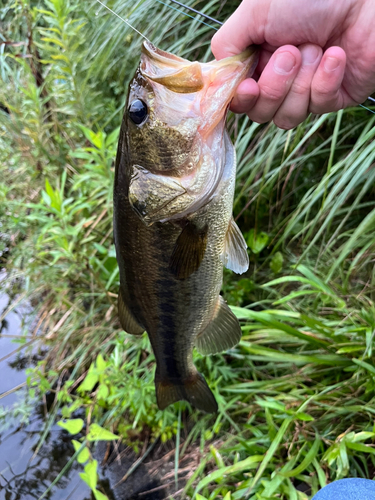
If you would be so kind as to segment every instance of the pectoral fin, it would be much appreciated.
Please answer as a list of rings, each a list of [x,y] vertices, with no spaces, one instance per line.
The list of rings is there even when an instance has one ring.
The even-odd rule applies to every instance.
[[[197,228],[194,222],[188,222],[182,231],[176,242],[170,261],[170,268],[173,274],[179,279],[187,279],[193,272],[197,271],[203,259],[207,244],[207,225],[201,229]]]
[[[127,306],[124,301],[122,295],[120,288],[118,299],[118,310],[120,322],[121,326],[127,333],[135,335],[141,335],[145,330],[140,326]]]
[[[225,240],[224,251],[222,255],[222,261],[225,267],[239,274],[246,272],[249,266],[249,258],[247,252],[247,244],[239,228],[232,218],[229,224]]]
[[[224,351],[237,345],[241,338],[242,332],[238,320],[225,302],[223,298],[219,296],[214,317],[208,325],[197,337],[195,345],[198,351],[203,355],[214,354]]]

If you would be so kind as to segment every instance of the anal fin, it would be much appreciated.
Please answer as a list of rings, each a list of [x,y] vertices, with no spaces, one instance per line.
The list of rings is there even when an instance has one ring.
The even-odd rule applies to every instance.
[[[197,271],[203,259],[207,244],[207,226],[200,229],[193,222],[189,221],[184,228],[178,238],[171,256],[169,265],[172,272],[178,279],[187,279],[193,272]]]
[[[159,409],[163,410],[169,405],[181,400],[185,400],[191,403],[196,408],[207,413],[214,413],[218,410],[218,406],[214,396],[203,376],[200,373],[196,372],[188,378],[180,381],[168,380],[159,380],[157,374],[155,378],[155,384],[157,401]]]
[[[200,353],[204,355],[220,353],[237,345],[241,338],[242,333],[240,325],[236,317],[225,302],[223,298],[219,296],[214,317],[204,330],[198,334],[195,344],[195,346]]]
[[[249,266],[249,258],[247,252],[247,244],[241,232],[233,218],[232,218],[229,224],[225,241],[224,251],[222,255],[222,261],[225,267],[239,274],[246,272]]]
[[[121,287],[119,291],[118,302],[118,310],[120,323],[122,327],[127,333],[135,335],[141,335],[145,330],[140,326],[127,306],[124,301],[122,296]]]

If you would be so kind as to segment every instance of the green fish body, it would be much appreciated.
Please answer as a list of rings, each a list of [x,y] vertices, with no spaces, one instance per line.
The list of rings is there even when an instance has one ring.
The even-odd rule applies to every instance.
[[[237,344],[242,334],[238,321],[220,296],[224,265],[240,274],[248,269],[247,246],[232,217],[232,212],[236,167],[235,152],[225,127],[226,110],[237,86],[256,64],[256,51],[252,48],[239,56],[209,63],[193,63],[158,49],[145,42],[140,66],[131,84],[121,129],[116,164],[114,195],[114,230],[117,259],[120,272],[119,315],[123,330],[136,335],[147,331],[156,359],[155,387],[160,410],[182,398],[205,412],[216,412],[217,403],[205,380],[193,364],[192,353],[194,346],[204,355],[223,351]]]

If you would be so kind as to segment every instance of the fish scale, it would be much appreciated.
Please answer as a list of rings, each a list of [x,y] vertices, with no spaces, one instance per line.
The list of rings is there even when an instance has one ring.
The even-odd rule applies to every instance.
[[[124,330],[137,335],[146,329],[156,360],[155,384],[158,405],[161,409],[183,398],[199,409],[208,412],[217,411],[217,402],[203,377],[196,369],[193,362],[193,346],[205,354],[220,352],[236,345],[240,339],[241,331],[238,321],[220,296],[223,276],[223,264],[237,272],[244,272],[248,266],[246,244],[232,218],[232,210],[236,169],[235,152],[225,127],[226,110],[238,84],[256,64],[257,52],[251,48],[244,54],[218,62],[196,64],[160,50],[145,42],[140,66],[130,87],[120,135],[116,165],[114,193],[114,230],[116,251],[120,274],[119,315]],[[131,109],[138,110],[133,121]]]

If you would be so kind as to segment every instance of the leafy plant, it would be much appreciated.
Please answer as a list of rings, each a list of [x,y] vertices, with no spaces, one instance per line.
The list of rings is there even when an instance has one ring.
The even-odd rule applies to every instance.
[[[363,109],[355,108],[307,120],[292,131],[278,130],[275,126],[250,123],[247,117],[230,116],[228,126],[236,147],[238,162],[234,214],[249,246],[250,270],[240,278],[225,270],[223,293],[241,322],[243,336],[240,345],[219,356],[203,357],[195,352],[194,361],[214,392],[220,406],[217,416],[203,416],[180,402],[161,413],[156,406],[154,383],[154,358],[146,336],[136,338],[121,331],[117,318],[116,303],[119,279],[112,234],[112,189],[117,141],[126,87],[139,61],[141,41],[129,27],[97,4],[84,5],[76,0],[20,1],[1,3],[0,66],[0,159],[2,166],[0,185],[0,264],[6,266],[7,276],[0,286],[14,286],[13,300],[19,300],[20,291],[32,301],[39,319],[38,333],[49,348],[46,358],[28,373],[28,400],[13,412],[26,420],[33,398],[52,393],[54,401],[41,442],[56,419],[73,436],[74,456],[83,467],[82,478],[91,488],[95,498],[104,499],[97,487],[98,463],[90,456],[93,441],[118,437],[140,454],[146,437],[150,443],[174,441],[176,478],[181,460],[190,460],[188,475],[184,477],[182,495],[192,498],[307,500],[330,480],[348,476],[368,477],[375,464],[373,412],[375,392],[374,346],[374,168],[374,119]],[[189,59],[209,60],[211,28],[161,3],[116,1],[109,5],[161,47]],[[232,12],[235,4],[214,2],[194,6],[222,20]],[[6,422],[9,411],[0,409],[0,420]]]

